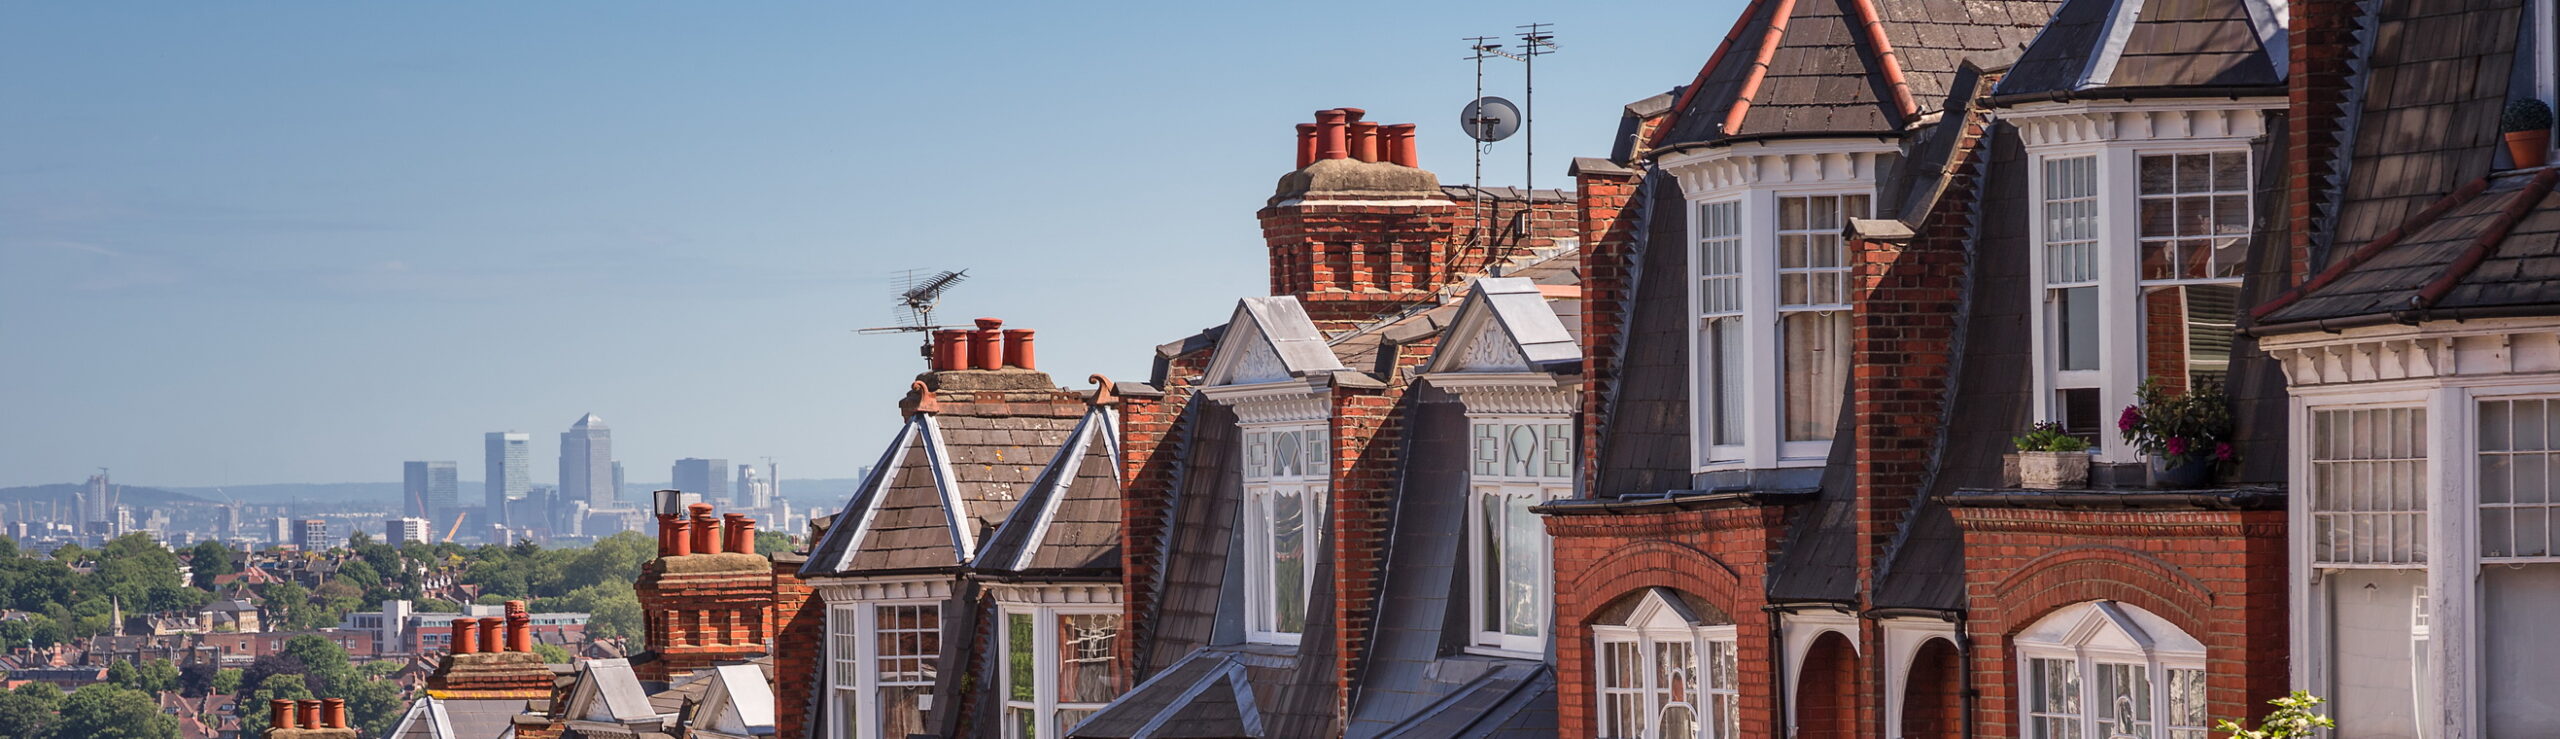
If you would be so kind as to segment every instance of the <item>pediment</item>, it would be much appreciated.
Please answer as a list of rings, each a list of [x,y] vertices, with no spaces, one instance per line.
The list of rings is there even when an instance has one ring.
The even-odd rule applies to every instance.
[[[1204,385],[1212,387],[1271,383],[1347,369],[1331,349],[1325,337],[1292,296],[1243,298],[1231,317],[1204,374]]]
[[[1581,348],[1536,283],[1524,278],[1480,278],[1470,285],[1468,295],[1450,324],[1450,329],[1425,366],[1425,373],[1513,373],[1550,371],[1581,362]]]

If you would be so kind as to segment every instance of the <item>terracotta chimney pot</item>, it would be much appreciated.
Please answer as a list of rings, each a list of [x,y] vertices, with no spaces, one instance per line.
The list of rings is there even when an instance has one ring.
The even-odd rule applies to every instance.
[[[456,655],[472,654],[477,652],[478,642],[478,621],[471,618],[456,618],[451,623],[452,636],[449,652]]]
[[[693,537],[691,531],[692,525],[690,520],[680,514],[666,516],[670,521],[671,556],[686,556],[693,553],[692,546]]]
[[[941,329],[933,332],[934,350],[932,369],[936,371],[954,371],[967,369],[967,343],[970,332],[964,329]]]
[[[1319,136],[1317,159],[1339,159],[1348,157],[1346,137],[1346,112],[1341,109],[1319,111],[1316,113]]]
[[[1379,162],[1379,153],[1378,139],[1379,125],[1373,122],[1360,121],[1349,124],[1351,140],[1352,158],[1364,162]]]
[[[296,701],[287,699],[275,699],[270,701],[269,722],[272,729],[283,729],[288,730],[300,728],[296,719],[298,707]]]
[[[1352,107],[1345,107],[1337,109],[1345,113],[1345,123],[1357,123],[1362,121],[1365,115],[1365,109]]]
[[[1035,364],[1036,359],[1033,342],[1035,330],[1029,329],[1006,329],[1003,336],[1005,344],[1005,365],[1027,370],[1036,369]]]
[[[1296,125],[1297,138],[1296,163],[1295,169],[1301,170],[1313,163],[1317,154],[1317,145],[1318,125],[1310,123],[1301,123]]]
[[[303,728],[310,729],[323,728],[321,712],[322,708],[321,701],[308,699],[297,701],[298,714],[298,721]]]
[[[506,602],[505,618],[506,626],[506,650],[512,652],[531,652],[530,619],[525,602],[520,600],[511,600]]]
[[[1418,153],[1415,147],[1416,124],[1405,123],[1381,126],[1381,135],[1387,141],[1386,148],[1390,153],[1387,159],[1398,165],[1409,167],[1418,167]]]
[[[344,698],[327,698],[322,700],[323,708],[324,728],[339,729],[348,728],[346,720],[346,704]]]
[[[498,653],[504,651],[503,639],[504,635],[503,619],[499,617],[483,617],[479,619],[480,638],[479,651],[487,653]]]
[[[720,532],[713,512],[714,506],[708,503],[696,503],[688,506],[693,515],[692,528],[693,534],[692,551],[705,554],[721,552]]]
[[[1002,320],[994,318],[982,318],[974,320],[977,328],[970,336],[970,369],[995,370],[1002,368],[1001,330]]]

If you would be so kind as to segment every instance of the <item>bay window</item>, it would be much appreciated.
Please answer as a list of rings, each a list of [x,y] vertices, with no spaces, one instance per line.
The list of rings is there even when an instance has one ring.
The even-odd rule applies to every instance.
[[[1473,645],[1516,653],[1543,652],[1551,603],[1549,548],[1543,525],[1530,507],[1570,494],[1574,467],[1572,427],[1563,417],[1492,417],[1471,418],[1473,457],[1470,480],[1469,533]]]
[[[1817,465],[1827,453],[1839,417],[1849,368],[1849,256],[1843,233],[1849,219],[1869,217],[1872,197],[1864,191],[1746,192],[1742,199],[1699,202],[1692,208],[1694,419],[1698,468]]]
[[[2028,181],[2029,271],[2034,299],[2032,420],[2052,421],[2089,442],[2098,460],[2114,463],[2140,462],[2140,452],[2112,429],[2116,412],[2133,403],[2136,388],[2149,377],[2173,394],[2222,383],[2227,378],[2241,284],[2256,219],[2254,142],[2267,134],[2268,112],[2281,107],[2281,99],[2033,103],[2007,109],[2002,116],[2016,126],[2032,167]]]
[[[1008,606],[1003,613],[1003,664],[1004,734],[1010,739],[1066,736],[1066,732],[1118,696],[1125,682],[1114,656],[1120,633],[1120,616],[1117,611],[1082,608]]]
[[[1243,437],[1247,611],[1249,636],[1258,642],[1295,644],[1305,627],[1308,605],[1320,543],[1328,485],[1325,426],[1248,428]]]
[[[2422,737],[2433,696],[2425,625],[2429,519],[2427,487],[2427,410],[2423,407],[2353,407],[2313,410],[2308,419],[2312,434],[2308,471],[2311,565],[2316,570],[2322,641],[2317,649],[2329,683],[2319,694],[2331,699],[2332,714],[2359,737]]]
[[[2024,734],[2031,739],[2206,739],[2207,717],[2203,645],[2166,620],[2132,605],[2096,600],[2065,607],[2038,621],[2016,637],[2022,683]]]
[[[828,614],[829,709],[831,726],[842,727],[841,735],[858,739],[894,739],[925,731],[925,712],[930,709],[940,650],[940,604],[935,602],[910,603],[860,603],[831,605]]]
[[[1740,736],[1739,679],[1735,628],[1718,615],[1701,615],[1711,609],[1691,607],[1683,597],[1660,588],[1643,593],[1629,614],[1594,626],[1598,682],[1599,735],[1605,739],[1729,739]]]

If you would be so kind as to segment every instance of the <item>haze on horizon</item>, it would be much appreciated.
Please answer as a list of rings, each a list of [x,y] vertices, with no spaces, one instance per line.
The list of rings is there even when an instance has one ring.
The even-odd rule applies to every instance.
[[[380,5],[10,4],[0,18],[0,318],[0,486],[74,482],[102,466],[126,484],[177,486],[398,480],[402,460],[451,460],[477,471],[483,431],[528,431],[535,481],[553,483],[559,432],[588,411],[607,420],[629,480],[662,479],[676,457],[776,458],[788,478],[847,478],[878,454],[907,379],[922,368],[910,336],[859,336],[854,329],[891,324],[891,280],[901,269],[970,269],[941,312],[951,323],[986,315],[1039,331],[1042,368],[1069,387],[1093,373],[1143,381],[1151,348],[1222,320],[1236,298],[1265,292],[1263,249],[1253,216],[1292,157],[1292,127],[1320,107],[1364,106],[1375,120],[1419,123],[1423,165],[1454,185],[1469,178],[1468,146],[1452,122],[1473,89],[1463,36],[1511,34],[1516,23],[1552,22],[1562,51],[1537,62],[1537,185],[1564,186],[1571,157],[1605,155],[1622,105],[1687,82],[1741,3],[1724,1],[1591,9],[1537,3],[1192,5],[643,5],[600,3]],[[1487,159],[1487,185],[1522,183],[1517,139]],[[1517,64],[1488,63],[1486,92],[1520,100]]]

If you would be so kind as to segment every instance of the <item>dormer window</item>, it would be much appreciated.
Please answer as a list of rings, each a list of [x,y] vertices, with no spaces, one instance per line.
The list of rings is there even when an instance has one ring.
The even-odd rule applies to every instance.
[[[2001,115],[2017,126],[2035,168],[2030,181],[2032,264],[2038,308],[2033,312],[2034,414],[2093,442],[2093,453],[2109,462],[2138,462],[2140,454],[2111,429],[2115,412],[2132,403],[2135,389],[2148,377],[2175,393],[2218,384],[2227,376],[2239,294],[2255,218],[2253,140],[2264,133],[2264,112],[2281,101],[2184,101],[2169,107],[2127,102],[2063,102],[2022,105]]]
[[[1247,614],[1250,637],[1257,642],[1295,644],[1304,630],[1317,557],[1328,486],[1326,445],[1329,438],[1324,424],[1289,426],[1247,427],[1243,436]]]
[[[1665,155],[1661,167],[1679,180],[1686,203],[1689,306],[1692,472],[1702,473],[1820,466],[1827,456],[1840,415],[1849,371],[1850,257],[1843,234],[1849,220],[1871,217],[1877,170],[1893,161],[1900,147],[1886,139],[1837,139],[1748,142]]]
[[[1468,512],[1471,556],[1469,568],[1475,646],[1527,655],[1543,652],[1551,608],[1549,544],[1542,522],[1529,508],[1571,494],[1573,468],[1572,424],[1561,414],[1549,416],[1473,416],[1470,425],[1474,451]]]
[[[1698,203],[1693,210],[1695,282],[1694,407],[1700,469],[1817,464],[1827,453],[1838,418],[1848,369],[1848,255],[1842,233],[1848,219],[1869,217],[1872,196],[1858,191],[1780,195]]]
[[[2069,606],[2046,617],[2016,637],[2023,685],[2025,736],[2035,739],[2079,739],[2083,737],[2123,737],[2137,739],[2206,739],[2208,718],[2203,645],[2164,619],[2131,605],[2107,601],[2092,601]]]

